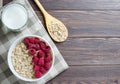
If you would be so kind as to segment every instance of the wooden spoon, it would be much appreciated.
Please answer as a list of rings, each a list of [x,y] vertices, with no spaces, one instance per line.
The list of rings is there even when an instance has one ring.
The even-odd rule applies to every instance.
[[[54,41],[58,42],[62,42],[66,40],[68,36],[68,31],[64,24],[60,21],[46,12],[46,11],[43,7],[39,1],[40,0],[34,0],[37,5],[43,14],[45,19],[46,26],[49,34]]]

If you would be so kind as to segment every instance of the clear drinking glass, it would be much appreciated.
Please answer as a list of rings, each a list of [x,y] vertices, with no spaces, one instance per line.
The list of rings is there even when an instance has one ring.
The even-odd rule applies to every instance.
[[[8,4],[1,9],[1,17],[2,29],[5,34],[9,32],[10,31],[17,32],[22,31],[25,27],[26,29],[25,25],[26,27],[28,20],[28,14],[27,10],[22,4],[18,3],[12,3],[12,2]]]

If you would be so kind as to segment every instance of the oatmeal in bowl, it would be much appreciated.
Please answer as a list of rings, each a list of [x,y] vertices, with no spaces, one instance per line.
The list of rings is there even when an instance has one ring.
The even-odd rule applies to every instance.
[[[35,35],[30,35],[32,36],[28,35],[30,36],[23,36],[17,39],[11,46],[8,53],[8,64],[10,69],[13,73],[15,76],[24,81],[28,81],[30,82],[37,81],[45,77],[51,70],[53,66],[54,62],[54,54],[51,46],[46,40],[39,36]]]

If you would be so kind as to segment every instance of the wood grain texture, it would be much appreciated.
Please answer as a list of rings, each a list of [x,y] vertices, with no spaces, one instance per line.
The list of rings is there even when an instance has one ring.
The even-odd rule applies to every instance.
[[[59,44],[57,44],[57,46],[60,50],[64,57],[70,66],[71,65],[83,65],[81,66],[88,65],[107,65],[120,64],[120,38],[76,38],[72,39],[74,38],[69,38],[66,42]]]
[[[69,31],[69,37],[66,42],[60,43],[55,43],[58,48],[67,62],[70,66],[70,68],[66,71],[59,75],[55,78],[47,83],[48,84],[120,84],[120,10],[120,0],[40,0],[40,1],[45,8],[49,13],[63,22],[67,27]],[[32,0],[29,0],[29,1],[34,9],[39,18],[42,22],[44,25],[43,17],[40,11]],[[4,4],[6,4],[13,0],[4,0]]]
[[[70,69],[69,69],[63,73],[62,74],[51,81],[47,84],[55,84],[53,83],[58,84],[119,84],[118,81],[118,80],[120,76],[120,66],[71,66]]]
[[[67,10],[65,9],[70,10],[99,10],[97,9],[102,10],[113,10],[111,9],[119,10],[120,8],[120,0],[39,0],[43,5],[45,8],[45,9],[50,10]],[[29,0],[33,5],[34,5],[33,0]],[[35,9],[37,10],[36,7]]]
[[[54,10],[56,11],[48,11],[49,13],[60,20],[65,24],[68,29],[69,33],[69,37],[120,37],[120,11],[58,11]],[[36,12],[40,19],[41,21],[42,19],[41,15],[39,11]]]
[[[0,0],[0,7],[4,6],[3,5],[3,0]]]
[[[119,10],[120,8],[120,0],[40,0],[40,2],[41,2],[45,9],[50,10]],[[35,10],[39,10],[38,9],[33,0],[28,0],[34,8]],[[4,2],[4,4],[6,4],[10,2],[11,1],[13,0],[3,0]]]

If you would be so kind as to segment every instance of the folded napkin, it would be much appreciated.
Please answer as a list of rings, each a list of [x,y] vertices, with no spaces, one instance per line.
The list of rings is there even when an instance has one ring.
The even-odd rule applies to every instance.
[[[57,48],[47,33],[41,22],[38,18],[37,15],[36,15],[28,1],[29,0],[14,0],[13,2],[21,3],[22,4],[27,8],[29,15],[29,20],[27,26],[27,28],[23,30],[24,31],[18,33],[10,32],[9,33],[0,35],[0,84],[43,84],[50,80],[60,73],[68,68],[68,66],[66,62],[65,61]],[[15,40],[19,37],[25,35],[31,35],[33,34],[38,35],[46,39],[50,44],[53,48],[55,55],[55,62],[53,68],[49,74],[41,80],[37,82],[31,82],[33,83],[25,82],[15,77],[12,73],[8,67],[7,60],[7,53],[11,44],[12,44],[14,40]]]

